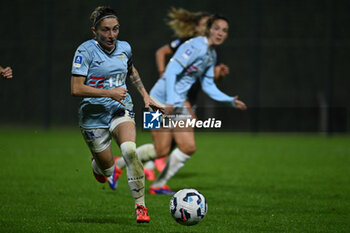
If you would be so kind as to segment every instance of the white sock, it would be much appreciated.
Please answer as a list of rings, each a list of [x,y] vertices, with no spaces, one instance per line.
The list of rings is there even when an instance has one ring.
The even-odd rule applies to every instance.
[[[155,168],[155,164],[153,160],[152,161],[148,161],[148,162],[144,164],[144,168],[148,170],[154,170]]]
[[[119,169],[123,169],[126,165],[125,161],[123,157],[119,157],[121,158],[117,159],[116,164],[117,162],[117,166]]]
[[[100,175],[103,175],[103,172],[102,171],[98,166],[94,158],[92,161],[92,168],[94,172]]]
[[[114,164],[113,166],[107,169],[103,170],[103,175],[107,177],[108,177],[112,176],[115,168]]]
[[[127,175],[129,187],[132,195],[135,200],[135,204],[136,203],[140,205],[145,206],[144,195],[145,190],[144,189],[145,180],[144,176],[144,172],[142,164],[138,158],[137,155],[136,148],[136,144],[133,142],[125,142],[120,145],[120,147],[121,151],[126,164]]]
[[[168,181],[171,178],[183,167],[185,163],[190,157],[190,156],[184,153],[177,148],[170,154],[170,155],[167,161],[166,165],[164,169],[158,176],[156,180],[152,185],[154,187],[159,188],[165,185]]]
[[[136,149],[137,151],[138,156],[141,162],[143,163],[148,161],[153,160],[157,158],[157,155],[153,144],[151,143],[147,144],[145,144],[141,146],[140,146]]]
[[[107,177],[111,176],[113,174],[114,168],[114,164],[113,166],[109,168],[104,170],[100,169],[98,165],[95,160],[94,158],[92,161],[92,167],[95,173],[106,176]]]
[[[145,144],[141,146],[139,146],[136,150],[136,152],[140,161],[143,163],[157,158],[157,155],[154,148],[154,145],[150,143],[151,144]],[[121,158],[117,160],[117,166],[119,169],[123,169],[126,165],[125,160],[122,158]],[[146,169],[155,169],[153,168],[147,168],[146,166]]]

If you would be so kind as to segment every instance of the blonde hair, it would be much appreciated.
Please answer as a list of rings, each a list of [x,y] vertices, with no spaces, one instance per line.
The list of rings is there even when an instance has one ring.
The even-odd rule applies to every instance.
[[[172,7],[168,14],[168,16],[167,23],[174,32],[176,36],[182,38],[193,37],[198,36],[198,33],[195,28],[203,17],[209,16],[209,14],[204,12],[190,12],[186,10],[181,8],[177,9],[173,7]]]

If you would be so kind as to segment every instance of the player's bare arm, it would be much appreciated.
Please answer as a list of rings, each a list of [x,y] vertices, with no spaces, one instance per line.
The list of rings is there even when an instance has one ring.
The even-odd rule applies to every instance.
[[[132,65],[129,69],[128,76],[133,84],[141,95],[143,97],[145,105],[145,108],[149,108],[150,107],[156,110],[159,109],[160,111],[164,111],[163,110],[160,106],[153,102],[153,100],[152,100],[144,87],[144,86],[141,79],[139,74],[136,68]]]
[[[163,46],[157,50],[155,55],[156,59],[156,63],[158,71],[160,77],[162,76],[165,70],[166,64],[166,56],[174,54],[169,45],[165,45]]]
[[[125,106],[126,105],[122,102],[126,97],[127,90],[124,88],[103,89],[96,88],[85,85],[85,79],[87,79],[83,76],[73,76],[71,80],[71,93],[73,96],[88,97],[109,97],[119,102],[123,105]]]
[[[132,83],[136,88],[140,94],[144,97],[146,95],[148,95],[145,89],[139,74],[136,68],[132,65],[129,69],[128,73],[128,77],[129,77]]]

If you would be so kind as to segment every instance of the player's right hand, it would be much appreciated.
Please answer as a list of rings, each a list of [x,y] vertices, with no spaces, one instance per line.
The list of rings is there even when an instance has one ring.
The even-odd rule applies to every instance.
[[[123,100],[127,97],[126,96],[128,90],[124,88],[114,88],[112,89],[108,89],[110,93],[109,94],[112,99],[117,101],[123,105],[124,106],[126,105],[121,101]]]
[[[234,102],[237,109],[242,110],[246,110],[247,108],[246,104],[242,101],[238,99],[238,96],[235,96],[234,98]]]

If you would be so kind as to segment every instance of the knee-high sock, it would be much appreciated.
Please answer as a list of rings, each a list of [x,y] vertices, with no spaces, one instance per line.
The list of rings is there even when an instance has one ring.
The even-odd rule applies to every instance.
[[[135,204],[136,203],[140,205],[145,206],[144,194],[145,190],[144,186],[145,184],[144,172],[142,164],[138,158],[137,156],[136,149],[136,144],[133,142],[125,142],[120,145],[120,147],[121,151],[126,164],[127,175],[129,187],[132,195],[135,200]]]
[[[153,144],[149,143],[151,144],[145,144],[141,146],[139,146],[136,150],[136,152],[140,161],[143,163],[157,158],[157,155],[154,147]],[[123,169],[125,166],[125,159],[121,158],[117,160],[117,167],[121,169]]]
[[[144,168],[150,170],[156,169],[155,168],[155,164],[153,160],[157,158],[157,155],[153,144],[145,144],[137,148],[138,155],[140,159],[143,162],[147,162],[144,164]]]
[[[107,169],[102,170],[98,165],[95,160],[94,158],[92,161],[92,167],[95,173],[106,176],[107,177],[108,177],[112,175],[114,170],[114,165],[111,167]]]
[[[185,163],[190,157],[190,156],[184,153],[177,148],[170,154],[170,155],[167,161],[166,165],[164,169],[158,176],[156,180],[152,185],[154,187],[158,188],[164,186],[168,181],[171,178],[183,167]]]
[[[155,163],[152,159],[151,161],[149,161],[144,164],[144,168],[150,170],[154,170],[155,168]]]

